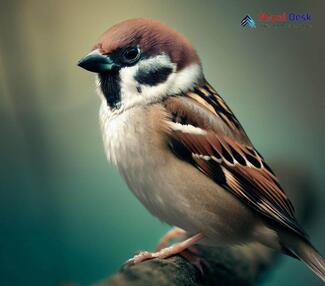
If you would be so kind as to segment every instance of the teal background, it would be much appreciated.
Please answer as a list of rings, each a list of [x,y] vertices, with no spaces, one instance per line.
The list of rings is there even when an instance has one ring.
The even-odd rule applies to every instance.
[[[236,114],[258,149],[270,161],[280,160],[289,162],[309,176],[318,193],[317,198],[318,204],[317,219],[307,228],[319,250],[325,254],[324,205],[325,201],[324,156],[323,147],[325,142],[324,129],[325,115],[324,1],[165,1],[122,1],[22,0],[6,1],[0,0],[0,240],[0,285],[63,285],[70,282],[77,282],[84,285],[99,280],[116,271],[122,263],[139,249],[153,249],[159,238],[169,227],[151,216],[130,192],[116,170],[106,162],[98,124],[99,100],[95,93],[93,76],[76,66],[77,60],[88,52],[99,35],[108,27],[124,19],[143,16],[163,21],[188,37],[201,57],[207,79],[220,92]],[[254,18],[261,11],[272,13],[292,12],[312,14],[311,28],[260,28],[258,21],[256,30],[242,29],[240,20],[248,13]],[[283,258],[267,278],[265,285],[322,285],[303,264],[288,258]]]

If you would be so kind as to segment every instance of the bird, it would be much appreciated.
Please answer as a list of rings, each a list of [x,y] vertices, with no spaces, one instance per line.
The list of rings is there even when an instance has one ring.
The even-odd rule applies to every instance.
[[[227,247],[256,242],[303,261],[319,278],[325,281],[325,261],[311,243],[308,236],[296,219],[293,205],[282,188],[275,174],[251,142],[244,129],[222,97],[207,81],[198,54],[186,37],[159,21],[145,18],[138,18],[125,20],[111,27],[101,35],[89,53],[78,62],[79,66],[96,74],[97,92],[101,99],[99,118],[101,131],[106,154],[108,161],[116,167],[130,189],[150,213],[164,222],[174,227],[162,240],[156,252],[143,251],[127,261],[133,265],[152,258],[167,258],[173,255],[184,253],[196,244]],[[167,247],[167,241],[177,236],[184,236],[183,240]]]

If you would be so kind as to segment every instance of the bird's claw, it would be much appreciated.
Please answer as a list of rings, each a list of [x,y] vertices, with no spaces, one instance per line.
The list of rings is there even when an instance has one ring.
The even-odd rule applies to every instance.
[[[147,251],[141,251],[141,252],[137,254],[132,258],[128,259],[126,263],[129,265],[134,265],[142,262],[142,261],[150,259],[155,258],[155,254]]]

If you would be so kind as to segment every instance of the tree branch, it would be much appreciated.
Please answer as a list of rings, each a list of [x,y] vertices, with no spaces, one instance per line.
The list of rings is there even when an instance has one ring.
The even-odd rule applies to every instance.
[[[198,269],[183,258],[179,256],[175,256],[168,259],[154,259],[132,266],[123,265],[118,273],[94,286],[131,286],[158,285],[162,286],[173,285],[184,285],[188,286],[201,285],[213,285],[224,286],[222,285],[243,286],[254,285],[274,263],[277,257],[277,253],[266,247],[256,243],[244,246],[229,248],[214,248],[203,246],[198,247],[210,267],[206,268],[203,275]],[[281,164],[281,168],[278,168],[282,184],[296,206],[297,214],[299,219],[305,222],[310,216],[307,212],[307,207],[311,210],[310,204],[312,200],[312,193],[309,184],[310,177],[306,175],[306,172]]]

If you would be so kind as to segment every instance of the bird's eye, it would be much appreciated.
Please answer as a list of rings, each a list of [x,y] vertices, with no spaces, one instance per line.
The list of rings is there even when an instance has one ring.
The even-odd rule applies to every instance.
[[[132,47],[125,50],[122,55],[122,59],[125,64],[132,64],[138,61],[140,57],[140,49],[137,47]]]

